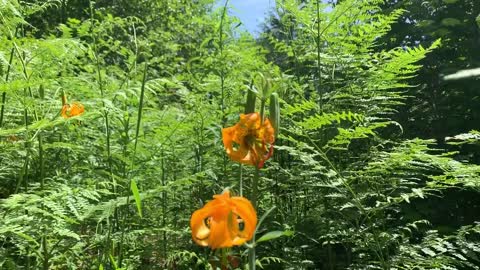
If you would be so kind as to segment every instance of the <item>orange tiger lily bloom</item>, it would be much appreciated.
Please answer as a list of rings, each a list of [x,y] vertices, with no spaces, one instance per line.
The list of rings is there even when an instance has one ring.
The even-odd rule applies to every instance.
[[[263,120],[262,124],[260,113],[257,112],[253,113],[240,115],[240,121],[234,126],[222,129],[222,136],[224,145],[227,153],[232,160],[245,164],[256,166],[258,168],[262,168],[265,161],[273,154],[273,144],[275,139],[274,134],[274,130],[268,118]]]
[[[63,105],[61,112],[62,117],[64,118],[68,118],[80,115],[84,113],[84,105],[78,102],[74,102],[71,104],[67,104]]]
[[[78,102],[74,102],[71,104],[67,104],[67,98],[65,94],[63,94],[62,97],[62,105],[61,114],[63,118],[68,118],[80,115],[84,113],[84,105]]]
[[[242,197],[230,197],[230,192],[226,191],[222,194],[213,196],[213,200],[209,202],[202,208],[194,212],[190,220],[190,225],[192,232],[192,238],[199,246],[208,246],[213,249],[231,247],[241,245],[252,238],[256,228],[257,220],[256,212],[250,201]]]

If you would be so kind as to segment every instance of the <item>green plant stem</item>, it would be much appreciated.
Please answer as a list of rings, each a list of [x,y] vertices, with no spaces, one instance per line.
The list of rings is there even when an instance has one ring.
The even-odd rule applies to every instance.
[[[249,249],[249,270],[255,270],[256,268],[256,253],[254,243],[255,245],[255,234],[252,239],[253,246]]]
[[[166,216],[167,200],[166,196],[167,194],[165,190],[163,191],[162,192],[162,228],[165,228],[166,224]],[[162,172],[161,183],[162,187],[165,187],[166,183],[166,170],[164,160],[164,152],[162,148],[161,155],[161,164]],[[164,229],[162,234],[163,240],[163,258],[167,259],[167,237],[166,232]]]
[[[49,258],[50,256],[48,250],[47,244],[47,240],[45,235],[43,235],[42,239],[42,243],[43,261],[43,270],[48,270],[49,268]]]
[[[222,123],[222,127],[223,129],[226,125],[226,121],[227,121],[226,117],[225,108],[225,75],[226,77],[225,70],[223,60],[223,50],[224,46],[223,41],[223,26],[228,5],[229,0],[226,0],[224,6],[219,29],[219,50],[220,58],[223,64],[222,63],[220,72],[221,94],[221,101]],[[224,179],[226,182],[227,174],[227,157],[225,152],[223,152],[223,173]]]
[[[321,50],[321,45],[320,40],[321,42],[320,27],[320,1],[317,1],[316,5],[317,35],[317,40],[316,44],[317,50],[317,69],[318,75],[317,73],[318,78],[317,87],[317,91],[319,94],[319,102],[320,112],[324,111],[323,110],[323,90],[321,89],[322,79],[322,74],[320,61],[321,59],[321,54],[320,56]]]
[[[23,165],[20,181],[18,185],[15,193],[17,193],[18,189],[22,182],[23,182],[25,190],[25,192],[28,192],[28,174],[30,146],[29,138],[28,121],[28,112],[25,101],[24,102],[24,114],[25,134],[25,141],[24,145],[26,156],[25,155],[24,167]],[[24,89],[24,100],[26,99],[25,94],[26,96],[26,89]]]
[[[228,267],[227,254],[228,248],[222,248],[221,251],[221,256],[220,265],[223,270],[223,267],[229,268]]]
[[[145,90],[145,86],[147,78],[148,63],[146,61],[143,76],[140,96],[139,101],[139,106],[138,110],[136,127],[134,147],[134,152],[132,156],[131,167],[133,167],[134,161],[135,163],[135,158],[140,128],[142,116],[144,98]],[[126,198],[126,202],[127,210],[124,214],[121,229],[121,235],[119,245],[119,250],[118,267],[121,268],[123,261],[123,253],[124,237],[126,229],[127,219],[128,221],[129,215],[128,207],[130,204],[130,197],[129,194]],[[127,123],[124,133],[128,134],[128,125]],[[129,173],[127,173],[126,176],[127,180],[129,177]],[[126,144],[129,141],[127,140]],[[133,169],[131,168],[130,171]]]
[[[113,192],[116,193],[117,186],[115,180],[113,176],[113,168],[111,152],[111,134],[110,127],[109,114],[104,101],[103,100],[105,97],[105,92],[103,86],[103,78],[101,72],[101,67],[98,53],[97,42],[97,38],[95,34],[94,25],[94,19],[93,4],[91,0],[89,4],[90,10],[91,30],[90,28],[92,39],[92,44],[93,48],[97,75],[97,80],[102,100],[102,106],[104,110],[105,126],[106,139],[107,157],[107,161],[109,170],[110,178],[112,182],[113,186]]]
[[[19,58],[22,67],[22,71],[25,81],[29,81],[30,78],[27,71],[27,65],[26,56],[25,52],[21,53],[20,50],[16,44],[17,43],[14,43],[14,47],[17,52],[18,56],[18,60]],[[27,102],[27,93],[28,91],[28,95],[32,100],[34,97],[31,88],[32,87],[28,87],[24,88],[24,103],[25,111],[27,108],[26,106]],[[33,114],[35,121],[39,121],[38,115],[36,109],[35,103],[34,102],[32,106],[33,108]]]
[[[133,157],[135,157],[140,129],[143,107],[145,92],[145,87],[147,79],[148,63],[149,62],[145,62],[144,74],[143,75],[141,90],[139,102],[139,106],[138,111],[136,128],[135,137],[134,149],[134,153]]]
[[[243,196],[243,164],[240,164],[239,167],[240,172],[239,179],[239,194],[242,198]]]
[[[103,261],[103,263],[109,262],[110,245],[111,239],[111,233],[112,228],[110,218],[108,218],[107,223],[108,223],[107,232],[107,237],[105,238],[104,247],[103,246],[104,251],[102,255],[103,255],[101,261]]]
[[[0,117],[0,128],[1,128],[3,124],[4,112],[5,105],[6,99],[6,92],[4,92],[3,91],[1,100]]]
[[[260,174],[260,170],[261,169],[256,166],[255,167],[255,171],[254,176],[252,182],[252,193],[251,198],[252,204],[254,208],[257,208],[258,198],[258,189]],[[256,266],[255,241],[255,232],[251,241],[252,245],[252,246],[249,251],[249,270],[255,270]],[[260,113],[261,125],[263,125],[264,117],[264,111],[266,99],[263,96],[261,100]]]
[[[261,125],[263,125],[264,119],[265,109],[266,97],[262,97],[261,100],[260,111],[260,115]]]
[[[13,62],[13,58],[15,51],[15,47],[12,47],[9,58],[8,65],[5,77],[5,83],[7,83],[8,82],[12,64]],[[4,111],[6,99],[6,92],[3,92],[2,95],[1,103],[0,116],[0,129],[3,125]],[[16,27],[14,37],[13,35],[12,40],[15,38],[18,32],[18,27],[17,29]]]
[[[42,135],[40,130],[37,136],[39,156],[40,170],[40,176],[41,190],[45,189],[44,188],[45,180],[45,164],[43,152],[44,152],[43,145],[43,140]]]
[[[252,183],[252,193],[251,200],[254,208],[257,208],[258,192],[258,185],[260,174],[260,169],[257,167],[255,167],[255,172]],[[256,266],[255,241],[255,232],[251,241],[252,245],[252,246],[249,250],[249,270],[255,270]]]
[[[95,34],[94,19],[93,2],[90,0],[89,3],[91,24],[90,31],[92,39],[93,55],[95,59],[96,70],[97,74],[97,81],[101,96],[102,100],[102,106],[104,110],[105,135],[106,137],[107,162],[109,175],[111,182],[113,186],[113,193],[117,195],[117,184],[115,179],[113,175],[113,165],[111,151],[111,135],[109,115],[104,99],[105,99],[105,92],[103,86],[104,85],[103,80],[98,50],[97,45],[97,38]],[[114,222],[109,223],[110,228],[108,229],[110,237],[110,231],[114,229],[113,228],[114,224],[118,224],[119,221],[118,216],[118,210],[116,207],[114,215]],[[108,257],[109,251],[109,244],[110,238],[109,236],[106,241],[107,241],[107,247],[103,254],[107,257],[104,257],[106,262],[110,259]]]
[[[3,92],[2,95],[1,103],[0,116],[0,128],[1,128],[3,124],[4,112],[6,100],[6,92]],[[8,82],[12,63],[15,50],[13,47],[11,50],[9,61],[6,73],[5,82]]]
[[[19,176],[14,193],[18,193],[19,189],[23,182],[25,187],[25,192],[29,191],[28,190],[27,184],[27,178],[26,174],[29,172],[27,172],[29,163],[29,152],[27,146],[25,146],[26,152],[24,163],[20,172]],[[27,142],[24,143],[27,144]]]
[[[260,174],[260,169],[257,167],[255,167],[255,171],[254,176],[252,182],[252,192],[251,199],[253,207],[255,208],[257,207],[258,193],[258,185]]]

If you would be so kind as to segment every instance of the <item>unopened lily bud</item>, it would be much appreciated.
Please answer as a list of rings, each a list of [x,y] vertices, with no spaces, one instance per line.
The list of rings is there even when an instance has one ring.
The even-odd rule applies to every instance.
[[[44,99],[45,97],[45,90],[43,85],[42,83],[39,87],[39,94],[41,99]]]
[[[255,110],[256,94],[250,89],[248,89],[246,102],[245,109],[245,114],[249,114],[255,112]]]
[[[278,94],[275,92],[270,95],[269,114],[269,119],[274,129],[275,138],[277,138],[279,133],[280,121],[280,114],[279,99]]]

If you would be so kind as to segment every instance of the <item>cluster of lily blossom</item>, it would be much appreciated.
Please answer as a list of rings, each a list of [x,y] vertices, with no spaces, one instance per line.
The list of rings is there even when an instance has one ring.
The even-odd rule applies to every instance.
[[[221,194],[213,196],[213,200],[209,202],[202,208],[193,213],[190,221],[190,225],[194,242],[201,246],[207,246],[213,249],[224,248],[241,245],[253,238],[257,223],[257,214],[251,202],[247,199],[243,197],[231,197],[228,190]],[[258,112],[240,115],[240,120],[236,125],[222,129],[222,138],[227,155],[233,160],[240,163],[254,166],[259,169],[262,168],[266,160],[272,156],[275,137],[274,130],[268,118],[264,119]]]
[[[248,199],[238,196],[231,197],[228,190],[219,195],[214,195],[212,200],[191,215],[190,225],[194,242],[201,246],[208,246],[213,249],[224,248],[241,245],[253,238],[257,223],[257,214],[252,204]],[[254,166],[259,169],[262,168],[266,160],[270,158],[273,152],[273,146],[275,138],[275,131],[268,118],[262,119],[262,116],[257,112],[240,115],[240,121],[234,126],[222,129],[222,137],[224,146],[227,154],[232,160],[240,163]],[[62,94],[62,102],[61,117],[68,118],[78,116],[84,113],[84,106],[79,102],[67,103],[66,94]]]

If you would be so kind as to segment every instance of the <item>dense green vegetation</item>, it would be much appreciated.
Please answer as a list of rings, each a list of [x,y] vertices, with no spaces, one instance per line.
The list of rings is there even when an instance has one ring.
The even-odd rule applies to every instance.
[[[211,269],[223,264],[225,269],[317,269],[480,269],[480,151],[478,74],[455,80],[443,80],[446,75],[480,66],[480,1],[468,0],[415,1],[411,0],[353,0],[323,1],[277,0],[258,40],[239,29],[240,21],[229,14],[229,3],[212,0],[117,0],[113,1],[0,0],[0,269]],[[258,215],[256,238],[243,246],[214,250],[194,244],[190,227],[191,214],[226,189],[252,200]],[[222,128],[234,126],[242,113],[255,111],[266,115],[277,131],[273,154],[262,168],[232,161],[224,150]]]

